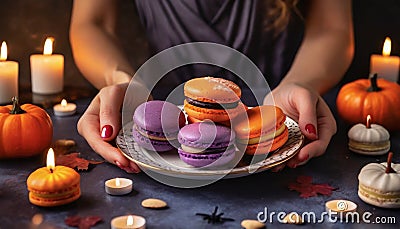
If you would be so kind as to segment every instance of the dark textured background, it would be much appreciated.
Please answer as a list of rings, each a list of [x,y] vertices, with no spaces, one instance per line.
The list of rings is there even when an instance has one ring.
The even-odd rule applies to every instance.
[[[20,63],[20,87],[24,90],[30,90],[30,80],[29,57],[32,53],[41,53],[43,49],[43,44],[46,37],[51,36],[55,37],[55,53],[62,53],[65,57],[65,86],[82,86],[91,90],[93,89],[80,73],[74,64],[68,38],[69,25],[73,0],[1,0],[0,5],[0,39],[7,42],[9,50],[9,59],[16,60]],[[367,77],[369,70],[369,58],[372,53],[381,53],[383,42],[386,36],[390,36],[392,40],[392,55],[400,55],[400,2],[396,0],[353,0],[356,47],[356,54],[352,65],[342,82],[347,82],[356,78]],[[146,60],[148,56],[147,47],[142,30],[135,13],[133,0],[120,0],[122,4],[120,10],[119,32],[125,48],[131,59],[132,65],[137,67]]]

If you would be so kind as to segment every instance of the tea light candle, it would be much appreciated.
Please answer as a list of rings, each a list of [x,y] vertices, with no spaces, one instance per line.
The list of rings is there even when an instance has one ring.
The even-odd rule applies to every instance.
[[[327,212],[345,213],[346,212],[355,212],[357,209],[357,204],[354,203],[354,202],[347,200],[333,200],[326,202],[325,207]]]
[[[127,215],[125,216],[120,216],[112,219],[111,224],[111,228],[114,229],[145,229],[146,227],[146,221],[144,217],[135,215]]]
[[[108,180],[105,183],[105,192],[111,195],[124,195],[130,193],[132,190],[132,180],[125,178],[116,178]]]
[[[31,74],[32,92],[40,94],[53,94],[61,92],[63,90],[64,60],[64,56],[60,54],[52,54],[53,50],[53,38],[47,38],[44,45],[44,49],[43,54],[35,54],[30,56]]]
[[[14,61],[7,61],[7,47],[6,42],[3,41],[1,46],[0,61],[0,104],[11,103],[12,97],[17,96],[18,96],[18,63]]]
[[[376,55],[378,54],[371,55],[370,60],[370,73],[377,73],[380,77],[390,81],[397,82],[398,80],[399,69],[400,63],[400,58],[397,56],[390,56],[391,48],[391,40],[388,36],[385,40],[383,47],[382,55]]]
[[[65,99],[63,99],[60,104],[58,104],[53,107],[54,113],[57,116],[69,116],[75,114],[76,110],[76,104],[72,103],[68,103]]]

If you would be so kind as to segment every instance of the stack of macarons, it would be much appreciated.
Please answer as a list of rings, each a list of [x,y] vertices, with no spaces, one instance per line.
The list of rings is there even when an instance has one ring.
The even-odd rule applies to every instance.
[[[169,102],[163,101],[156,100],[152,101],[148,101],[138,106],[135,111],[133,117],[134,124],[132,130],[134,141],[140,146],[149,150],[161,152],[168,151],[176,148],[178,131],[185,125],[186,121],[184,113],[175,105]]]
[[[217,78],[208,76],[206,77],[195,78],[186,82],[184,86],[184,93],[185,97],[184,104],[184,109],[188,116],[188,121],[191,123],[199,121],[208,120],[222,124],[229,125],[230,120],[234,119],[237,115],[246,110],[246,107],[240,101],[241,91],[240,87],[231,81],[221,78]]]
[[[250,155],[266,155],[284,145],[288,139],[288,129],[285,124],[286,116],[279,107],[268,105],[260,106],[249,109],[240,101],[241,89],[234,83],[226,79],[207,76],[193,79],[186,82],[184,86],[185,99],[183,108],[187,115],[187,125],[184,113],[176,105],[163,101],[149,101],[142,104],[137,108],[134,114],[133,136],[136,143],[147,149],[160,152],[167,151],[177,148],[182,161],[194,167],[202,167],[212,165],[223,165],[231,161],[235,156],[237,147],[240,151]]]
[[[235,133],[228,127],[214,123],[210,121],[205,121],[203,122],[198,122],[184,126],[179,132],[178,136],[178,140],[181,146],[178,150],[179,155],[182,161],[194,167],[215,166],[220,166],[225,165],[234,159],[236,149],[234,145],[235,137]]]
[[[277,149],[284,145],[288,139],[288,129],[285,124],[286,116],[279,107],[271,105],[265,105],[261,106],[257,106],[247,110],[247,112],[240,115],[233,122],[233,127],[235,131],[237,140],[236,141],[236,145],[241,152],[244,152],[249,155],[267,155],[268,153]]]
[[[57,166],[52,170],[48,169],[47,167],[43,167],[36,170],[30,174],[27,180],[27,187],[29,191],[29,200],[32,204],[43,207],[51,207],[58,206],[70,203],[76,200],[80,197],[81,193],[80,188],[80,176],[74,169],[64,166]]]

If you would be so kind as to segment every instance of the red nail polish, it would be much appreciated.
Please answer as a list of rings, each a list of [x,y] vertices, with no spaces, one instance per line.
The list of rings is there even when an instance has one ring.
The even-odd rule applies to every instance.
[[[312,134],[316,135],[316,129],[314,125],[312,124],[308,124],[305,126],[305,130],[310,134]]]
[[[309,155],[307,154],[305,158],[302,160],[300,161],[303,162],[304,162],[308,160],[309,159]]]
[[[108,138],[112,136],[113,131],[113,127],[110,125],[107,125],[103,126],[101,133],[101,137],[104,138]]]

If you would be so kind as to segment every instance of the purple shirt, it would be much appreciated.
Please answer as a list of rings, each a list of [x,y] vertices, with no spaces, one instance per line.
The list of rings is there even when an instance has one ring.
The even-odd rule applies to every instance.
[[[263,0],[135,0],[136,5],[140,19],[145,29],[153,54],[173,46],[189,42],[206,41],[226,45],[243,53],[255,63],[264,75],[270,87],[274,88],[288,71],[302,40],[304,27],[303,21],[294,13],[288,26],[282,33],[274,38],[273,31],[268,31],[262,27],[266,10]],[[234,75],[218,67],[208,65],[198,68],[188,66],[177,69],[174,76],[165,76],[159,85],[176,85],[194,77],[209,75],[226,78],[234,81],[242,87],[246,87]]]

